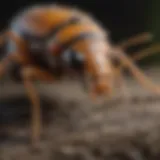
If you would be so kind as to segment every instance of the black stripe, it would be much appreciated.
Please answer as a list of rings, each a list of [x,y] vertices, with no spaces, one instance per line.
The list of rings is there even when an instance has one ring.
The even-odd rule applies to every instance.
[[[25,33],[23,33],[23,38],[28,41],[31,42],[35,41],[43,43],[45,42],[45,44],[48,40],[49,39],[54,38],[54,36],[57,36],[55,35],[66,27],[70,25],[79,23],[80,22],[80,18],[76,17],[73,17],[68,20],[62,23],[55,27],[53,27],[49,33],[43,37],[38,37],[31,34]]]
[[[74,37],[70,40],[65,43],[61,44],[59,44],[60,50],[61,54],[62,53],[66,50],[70,48],[78,42],[82,40],[88,39],[92,39],[93,38],[102,40],[103,37],[98,35],[98,34],[91,32],[93,33],[88,32],[86,33],[82,33],[75,37]]]
[[[66,21],[55,27],[53,27],[53,30],[52,28],[50,32],[45,38],[45,39],[52,38],[59,32],[65,28],[66,27],[70,25],[76,24],[80,22],[80,18],[76,17],[72,17],[72,18]]]
[[[24,40],[25,39],[29,41],[38,41],[45,42],[49,40],[47,39],[54,38],[54,35],[55,37],[57,33],[64,29],[64,28],[69,26],[70,25],[76,24],[80,22],[80,18],[76,17],[73,17],[68,20],[62,23],[55,27],[53,27],[49,33],[43,37],[39,37],[32,35],[31,35],[27,33],[23,33]]]

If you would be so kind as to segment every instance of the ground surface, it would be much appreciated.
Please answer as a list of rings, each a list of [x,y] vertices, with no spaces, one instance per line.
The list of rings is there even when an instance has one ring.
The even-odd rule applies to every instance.
[[[65,83],[50,85],[39,85],[38,89],[41,95],[43,104],[44,130],[44,137],[41,146],[42,149],[40,153],[31,152],[28,145],[29,137],[29,110],[29,103],[25,97],[25,93],[23,87],[19,85],[12,84],[8,82],[1,86],[0,93],[1,104],[0,111],[0,160],[17,160],[21,159],[26,160],[60,160],[64,159],[69,160],[100,160],[104,159],[109,160],[160,160],[160,96],[154,95],[140,87],[135,81],[128,80],[129,91],[131,94],[131,98],[129,102],[122,101],[116,98],[101,105],[91,104],[87,99],[77,82],[73,83]],[[153,79],[158,82],[160,77],[157,70],[146,72]]]

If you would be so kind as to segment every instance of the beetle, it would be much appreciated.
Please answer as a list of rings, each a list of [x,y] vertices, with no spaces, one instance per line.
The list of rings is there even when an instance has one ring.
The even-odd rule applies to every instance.
[[[14,17],[6,31],[3,35],[2,42],[5,40],[7,44],[6,53],[0,62],[0,78],[7,72],[11,65],[15,66],[19,77],[22,81],[32,104],[32,126],[31,143],[33,147],[37,147],[40,140],[42,125],[41,119],[40,100],[33,83],[36,80],[45,81],[49,83],[55,81],[64,74],[71,74],[65,69],[69,68],[73,68],[80,73],[82,78],[89,77],[90,86],[88,89],[89,94],[93,99],[99,95],[112,95],[114,78],[116,73],[113,68],[114,68],[111,61],[112,57],[116,57],[122,62],[123,66],[129,68],[140,82],[148,82],[144,74],[133,63],[131,59],[123,52],[122,45],[115,46],[110,43],[108,32],[89,14],[75,8],[62,5],[48,4],[46,5],[38,5],[30,7],[21,12]],[[148,87],[148,83],[144,84]]]

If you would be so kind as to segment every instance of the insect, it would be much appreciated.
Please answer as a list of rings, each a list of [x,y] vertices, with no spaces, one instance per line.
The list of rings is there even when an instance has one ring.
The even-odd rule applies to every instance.
[[[2,37],[1,42],[5,39],[7,44],[7,49],[5,55],[0,62],[0,78],[10,69],[10,65],[17,66],[17,70],[19,77],[22,81],[27,92],[27,94],[32,104],[32,120],[31,143],[33,147],[37,146],[40,140],[42,125],[41,119],[40,100],[38,95],[34,86],[34,81],[37,80],[49,82],[53,82],[59,80],[58,78],[65,74],[70,74],[67,69],[73,68],[84,78],[89,77],[90,86],[88,89],[89,95],[93,98],[104,95],[110,95],[112,94],[115,71],[111,61],[112,57],[116,57],[122,62],[122,66],[129,68],[138,80],[145,82],[148,87],[148,80],[142,72],[133,64],[131,59],[121,50],[122,46],[128,46],[128,44],[116,46],[112,46],[107,33],[95,19],[87,13],[71,7],[61,5],[51,4],[49,5],[42,5],[31,7],[18,14],[12,21],[10,25]],[[128,42],[131,44],[139,43],[137,39]]]

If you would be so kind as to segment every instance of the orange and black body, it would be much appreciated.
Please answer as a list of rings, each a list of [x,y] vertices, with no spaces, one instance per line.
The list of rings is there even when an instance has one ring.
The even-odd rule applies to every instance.
[[[92,97],[102,94],[111,94],[113,85],[113,76],[114,72],[111,63],[111,53],[114,52],[113,55],[117,52],[116,56],[134,71],[134,73],[137,71],[131,63],[120,50],[115,50],[112,48],[108,39],[108,34],[95,19],[88,14],[73,8],[59,5],[52,5],[44,5],[32,7],[19,14],[13,19],[11,24],[9,27],[7,37],[7,53],[0,63],[0,77],[7,71],[8,67],[11,63],[18,65],[19,76],[21,77],[33,106],[32,109],[32,144],[35,145],[39,141],[40,137],[41,124],[40,101],[33,84],[33,80],[40,80],[49,82],[53,82],[56,78],[55,72],[60,73],[60,68],[65,69],[69,66],[75,70],[78,64],[81,66],[84,74],[83,76],[89,77],[90,86],[89,89]]]
[[[11,31],[15,38],[15,39],[9,39],[8,50],[8,54],[12,54],[20,50],[20,56],[22,56],[23,61],[20,63],[27,65],[37,65],[40,67],[44,67],[51,72],[55,69],[52,60],[56,62],[56,57],[61,57],[66,51],[75,52],[75,56],[79,52],[83,57],[91,59],[87,61],[95,63],[88,65],[88,71],[91,72],[92,76],[99,76],[99,68],[102,67],[104,72],[111,72],[110,65],[102,60],[97,61],[96,57],[100,57],[102,59],[107,58],[108,46],[108,39],[106,32],[102,28],[92,17],[87,14],[75,9],[68,7],[53,5],[45,5],[43,6],[39,6],[33,7],[27,10],[20,14],[15,18],[11,24]],[[16,42],[16,36],[20,39],[19,43]]]

